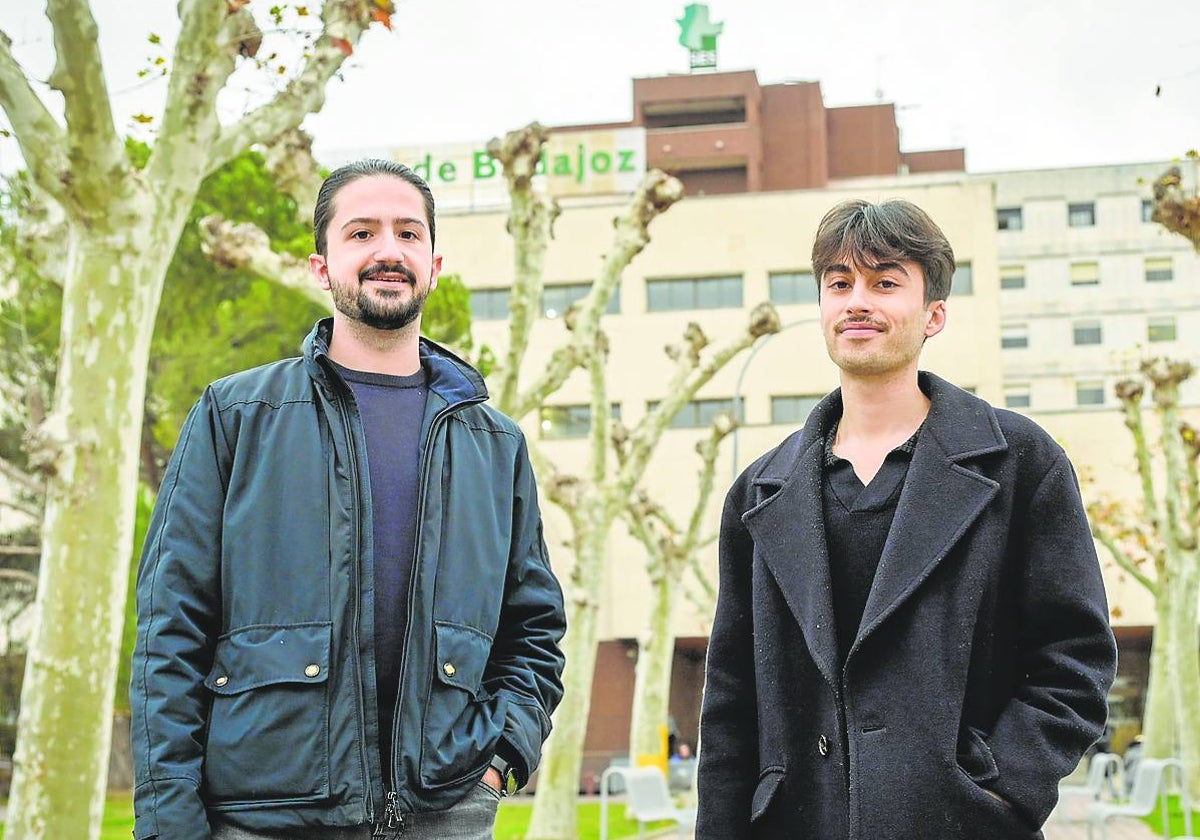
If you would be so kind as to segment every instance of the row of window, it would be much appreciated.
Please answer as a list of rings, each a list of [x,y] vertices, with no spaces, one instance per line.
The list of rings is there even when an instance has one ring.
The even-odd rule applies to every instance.
[[[1149,316],[1146,323],[1146,340],[1151,343],[1175,341],[1177,337],[1177,325],[1175,315]],[[1079,320],[1072,323],[1073,337],[1073,344],[1077,346],[1099,345],[1103,343],[1103,330],[1100,320]],[[1006,349],[1021,349],[1030,347],[1030,331],[1027,322],[1003,325],[1001,332],[1001,348]]]
[[[1091,286],[1100,284],[1100,272],[1099,263],[1094,261],[1071,262],[1069,272],[1071,286]],[[1145,282],[1169,282],[1174,280],[1173,261],[1171,257],[1164,258],[1145,258],[1143,268]],[[1000,270],[1000,286],[1002,290],[1021,289],[1026,288],[1026,270],[1024,265],[1001,265]]]
[[[1091,227],[1096,225],[1096,202],[1074,202],[1067,205],[1067,226],[1072,227]],[[1005,231],[1019,231],[1024,229],[1023,209],[1019,207],[1002,207],[996,209],[997,229]],[[1141,222],[1152,223],[1153,203],[1150,199],[1142,199],[1141,204]]]
[[[545,439],[565,439],[586,437],[590,430],[591,422],[590,406],[586,405],[543,406],[540,411],[540,436]],[[738,417],[739,421],[743,419],[742,404],[735,413],[733,399],[698,399],[685,404],[670,423],[670,428],[707,428],[718,414],[725,412]],[[812,409],[825,395],[771,396],[771,422],[775,424],[798,425],[803,423]],[[618,420],[621,416],[620,405],[615,403],[611,407],[611,417]],[[651,401],[646,407],[651,412],[659,403]]]
[[[1106,404],[1106,389],[1103,380],[1077,380],[1075,384],[1075,406],[1080,407],[1102,406]],[[1032,407],[1031,393],[1030,386],[1026,384],[1019,384],[1006,386],[1004,399],[1005,407],[1013,409],[1027,409]]]
[[[544,406],[540,412],[541,437],[545,439],[565,439],[586,437],[590,430],[591,415],[589,405]],[[734,399],[701,399],[687,403],[670,423],[670,428],[707,428],[719,412],[734,414]],[[771,396],[771,424],[798,426],[805,422],[809,414],[825,395],[821,394]],[[1075,405],[1079,407],[1105,406],[1106,402],[1106,387],[1103,379],[1084,379],[1075,381]],[[1031,389],[1029,384],[1014,384],[1005,386],[1004,407],[1015,409],[1032,409]],[[612,419],[621,419],[620,404],[614,403],[611,407]],[[740,422],[744,419],[740,404],[736,413]],[[646,408],[652,410],[658,404],[651,401]]]
[[[735,308],[743,307],[743,278],[739,275],[709,277],[652,279],[646,280],[647,312]],[[777,305],[817,303],[818,297],[816,281],[812,271],[796,271],[774,272],[769,273],[769,300]],[[473,290],[470,296],[472,316],[475,320],[507,320],[509,313],[509,288]],[[547,285],[543,290],[541,312],[544,317],[552,318],[561,317],[570,305],[586,296],[591,287],[589,283]],[[957,296],[973,294],[973,277],[971,263],[965,262],[957,267],[952,279],[952,293]],[[617,315],[620,311],[619,295],[613,294],[605,313]]]

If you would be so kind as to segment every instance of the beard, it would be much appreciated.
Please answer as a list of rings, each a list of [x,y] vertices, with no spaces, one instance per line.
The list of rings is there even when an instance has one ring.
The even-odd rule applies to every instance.
[[[408,267],[397,263],[370,265],[359,272],[356,283],[331,282],[332,299],[336,309],[350,319],[375,329],[393,331],[402,329],[419,319],[430,291],[429,284],[422,288],[415,275]],[[373,295],[364,285],[365,281],[380,273],[402,274],[411,285],[412,293],[407,299],[403,298],[401,288],[378,288]]]

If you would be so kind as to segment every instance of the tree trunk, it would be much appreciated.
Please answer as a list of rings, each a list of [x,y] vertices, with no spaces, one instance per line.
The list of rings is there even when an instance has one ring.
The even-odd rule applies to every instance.
[[[585,506],[593,515],[579,520],[580,533],[576,545],[576,562],[571,574],[571,595],[567,604],[568,630],[564,640],[564,653],[567,664],[564,674],[564,701],[554,715],[554,729],[544,751],[545,759],[539,772],[537,792],[527,840],[574,840],[578,837],[577,802],[598,642],[598,609],[604,577],[609,531],[615,517],[603,505],[591,504]]]
[[[1174,754],[1176,719],[1169,656],[1173,612],[1172,607],[1172,588],[1163,586],[1160,590],[1155,602],[1155,625],[1152,642],[1146,699],[1143,714],[1143,748],[1145,757],[1168,758]]]
[[[648,630],[639,641],[639,653],[637,663],[630,735],[630,763],[636,766],[651,763],[666,771],[662,765],[663,731],[669,716],[669,698],[675,643],[673,622],[679,582],[665,573],[653,586],[654,598]]]
[[[162,279],[175,239],[121,213],[112,213],[108,225],[75,225],[64,285],[62,344],[54,408],[44,427],[35,457],[49,475],[42,532],[42,559],[36,606],[40,613],[26,662],[7,832],[8,840],[43,838],[97,838],[102,814],[111,736],[116,663],[122,633],[131,553],[146,371],[153,325]]]
[[[1197,642],[1198,600],[1200,596],[1200,569],[1195,552],[1183,551],[1173,558],[1178,565],[1172,576],[1175,586],[1175,606],[1173,610],[1169,652],[1171,667],[1178,749],[1189,783],[1192,803],[1200,803],[1200,653]]]

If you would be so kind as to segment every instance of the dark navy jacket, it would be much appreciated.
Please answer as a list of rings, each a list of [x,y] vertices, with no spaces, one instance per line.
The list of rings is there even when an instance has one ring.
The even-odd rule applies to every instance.
[[[304,356],[229,376],[211,385],[188,417],[164,478],[140,565],[137,587],[138,629],[131,690],[137,838],[207,840],[209,811],[250,829],[370,824],[384,816],[374,669],[371,501],[364,435],[351,393],[326,358],[331,321],[325,320],[306,339]],[[560,641],[565,629],[562,592],[549,566],[534,481],[523,436],[515,422],[483,404],[487,393],[479,373],[443,349],[422,338],[421,357],[430,388],[424,421],[416,557],[411,582],[407,642],[403,655],[392,771],[400,812],[442,809],[456,802],[479,780],[497,749],[526,777],[536,768],[562,690]]]
[[[803,429],[749,467],[728,493],[721,526],[719,598],[709,648],[701,727],[697,840],[1014,840],[1036,838],[1057,797],[1057,785],[1102,732],[1116,652],[1097,558],[1072,467],[1061,447],[1029,419],[989,404],[928,373],[920,382],[931,402],[855,640],[840,665],[821,502],[824,433],[841,413],[840,392],[816,406]]]

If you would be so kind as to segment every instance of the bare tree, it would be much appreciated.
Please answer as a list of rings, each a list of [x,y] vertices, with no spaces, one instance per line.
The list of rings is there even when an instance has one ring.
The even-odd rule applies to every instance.
[[[1120,568],[1145,587],[1154,598],[1156,619],[1144,722],[1145,754],[1151,757],[1181,756],[1196,797],[1200,795],[1200,656],[1196,644],[1200,582],[1200,477],[1197,469],[1200,447],[1196,429],[1182,419],[1179,410],[1179,386],[1194,374],[1193,364],[1157,358],[1142,362],[1139,377],[1120,381],[1116,389],[1132,439],[1140,484],[1140,509],[1130,511],[1113,500],[1099,500],[1088,505],[1093,534]],[[1148,384],[1160,433],[1157,446],[1148,440],[1142,403]]]
[[[650,243],[649,224],[683,196],[681,183],[659,171],[650,171],[614,223],[614,241],[588,294],[569,311],[565,320],[569,334],[528,387],[520,387],[520,368],[541,297],[543,261],[558,210],[552,200],[536,192],[534,174],[545,138],[545,131],[535,124],[489,144],[489,151],[503,166],[511,198],[508,229],[515,242],[515,278],[510,297],[510,325],[507,355],[497,377],[500,408],[520,420],[559,388],[576,368],[585,371],[590,387],[590,426],[587,465],[583,475],[564,474],[534,450],[543,489],[549,499],[567,515],[574,561],[567,583],[568,633],[563,645],[570,665],[566,674],[566,701],[559,707],[540,772],[529,840],[565,840],[577,836],[576,805],[598,638],[598,617],[608,546],[614,523],[626,510],[663,434],[673,418],[719,370],[761,336],[779,330],[779,319],[770,305],[753,310],[743,331],[725,346],[713,349],[698,326],[690,324],[681,342],[666,349],[677,365],[661,399],[629,433],[612,440],[606,364],[609,340],[601,327],[601,317],[626,267]]]
[[[58,216],[56,249],[47,249],[45,276],[60,276],[63,288],[62,327],[57,379],[51,409],[31,443],[30,458],[46,480],[41,569],[37,599],[39,618],[27,659],[7,830],[8,838],[96,838],[102,814],[116,664],[125,604],[149,346],[167,267],[203,177],[246,149],[282,134],[325,103],[325,87],[372,21],[389,22],[392,3],[375,0],[326,0],[301,60],[270,99],[228,125],[218,119],[217,99],[240,64],[253,61],[264,38],[247,0],[179,0],[180,30],[171,60],[164,60],[167,94],[150,158],[141,169],[131,163],[115,121],[98,45],[98,26],[87,0],[47,0],[57,59],[48,86],[62,95],[65,121],[57,121],[12,53],[10,38],[0,32],[0,101],[37,191]]]
[[[708,435],[695,445],[701,461],[698,479],[698,495],[685,525],[681,526],[664,506],[641,491],[627,509],[626,516],[634,534],[647,550],[647,567],[653,594],[653,605],[639,642],[630,733],[630,756],[658,754],[661,750],[661,725],[669,716],[669,697],[675,644],[674,621],[679,602],[688,589],[689,577],[701,587],[700,604],[705,615],[710,613],[713,587],[700,567],[698,551],[716,538],[705,533],[705,526],[712,521],[706,516],[714,486],[715,466],[721,443],[736,427],[738,421],[731,414],[721,413],[715,418]]]

